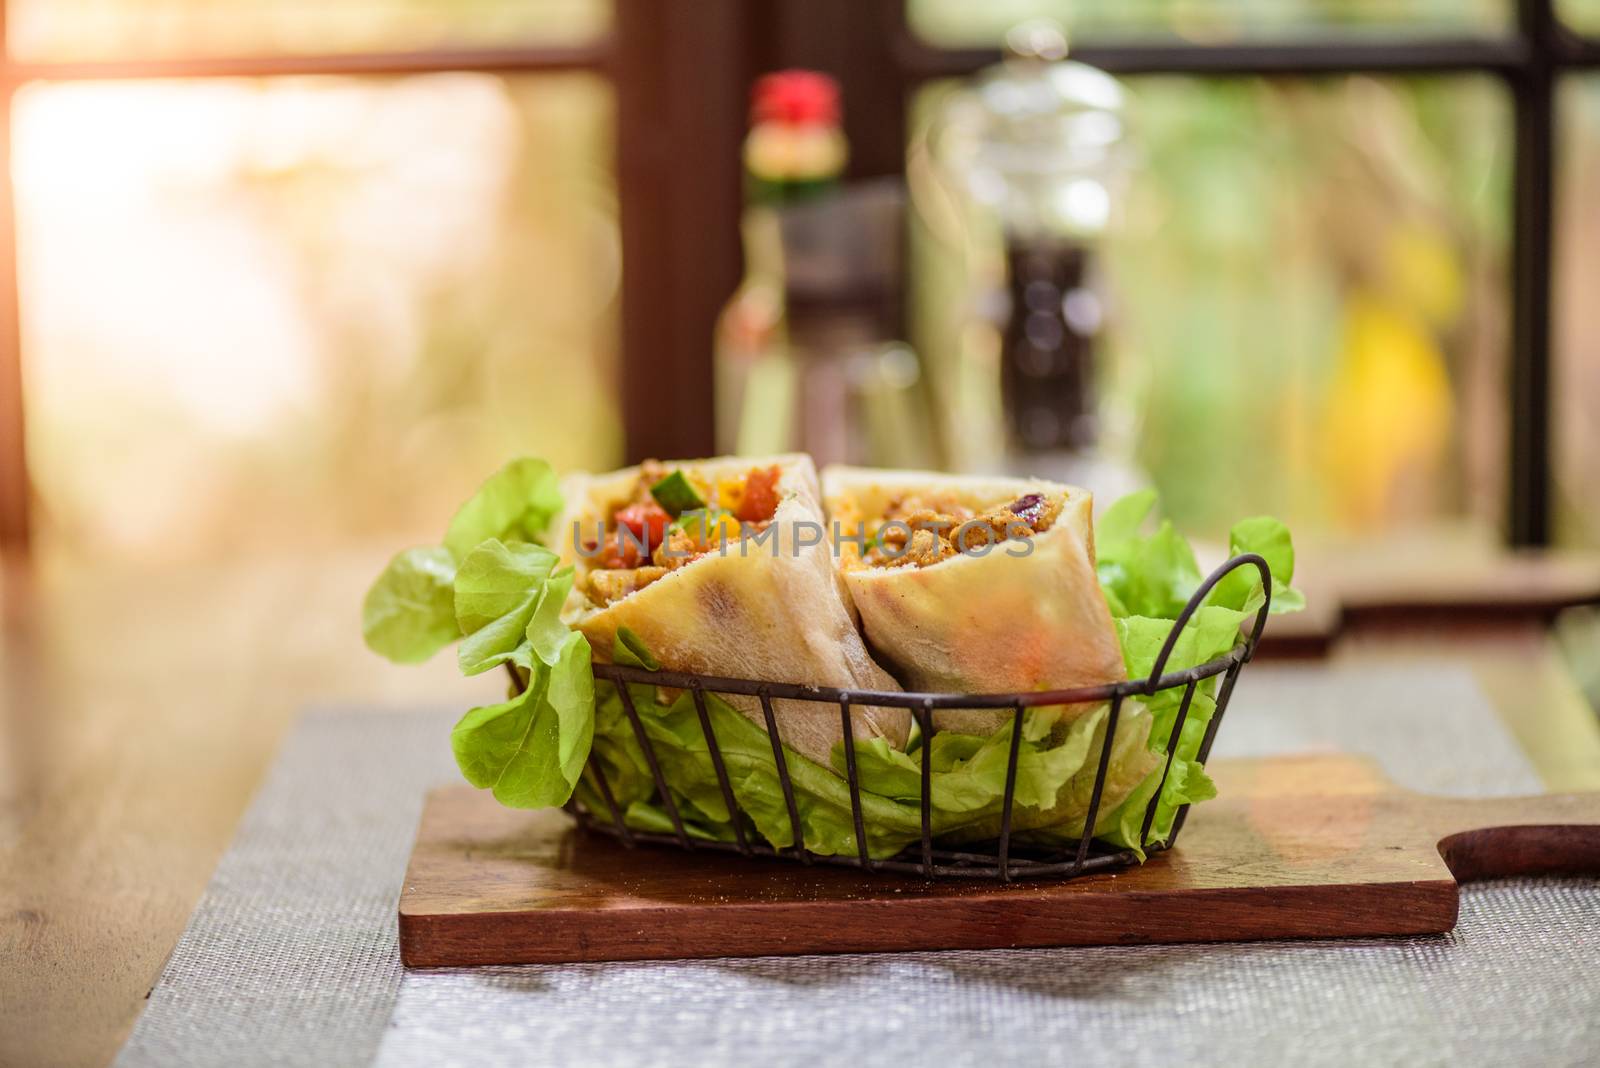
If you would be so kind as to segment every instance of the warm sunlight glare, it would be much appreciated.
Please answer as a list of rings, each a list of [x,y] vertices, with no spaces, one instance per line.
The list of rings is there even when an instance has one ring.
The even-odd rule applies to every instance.
[[[616,282],[611,215],[571,211],[582,152],[567,152],[565,170],[543,175],[524,158],[530,121],[502,78],[465,74],[366,82],[341,79],[34,85],[18,93],[15,112],[15,168],[31,459],[45,520],[75,543],[140,556],[218,540],[219,522],[258,528],[264,520],[240,514],[278,502],[331,529],[357,523],[349,487],[409,447],[436,456],[434,440],[460,421],[460,407],[493,403],[493,391],[468,384],[498,372],[486,352],[515,369],[538,369],[537,338],[567,336],[606,311]],[[497,303],[508,287],[486,282],[519,264],[520,242],[541,254],[527,268],[547,272],[560,263],[569,295],[545,330],[519,331]],[[587,135],[594,109],[573,111],[569,92],[545,94],[544,125]],[[507,446],[484,438],[497,424],[480,420],[484,441],[453,434],[452,443],[482,470]],[[561,229],[544,221],[564,207],[574,222]],[[508,226],[507,210],[533,216],[525,227]],[[564,336],[559,315],[581,318]],[[535,202],[515,200],[519,180]],[[609,405],[597,385],[584,390]],[[529,426],[520,409],[506,417]]]

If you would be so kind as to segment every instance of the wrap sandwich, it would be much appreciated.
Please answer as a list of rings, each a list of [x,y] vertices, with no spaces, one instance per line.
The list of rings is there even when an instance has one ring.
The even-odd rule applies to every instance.
[[[1121,646],[1095,569],[1090,492],[1046,480],[949,475],[833,466],[823,472],[824,500],[831,519],[841,530],[836,560],[871,649],[908,689],[938,692],[1001,693],[1092,687],[1126,678]],[[1151,719],[1140,704],[1125,701],[1112,745],[1114,758],[1099,811],[1107,817],[1159,762],[1146,748]],[[1088,703],[1031,710],[1029,731],[1082,745],[1095,755],[1106,742],[1107,703]],[[1058,791],[1053,804],[1018,810],[1013,826],[1019,829],[1055,827],[1075,835],[1080,831],[1098,762],[1091,757]],[[957,709],[936,713],[937,730],[982,735],[1009,729],[1011,709]],[[970,828],[967,838],[998,830],[998,820]]]
[[[923,472],[831,467],[823,473],[827,510],[843,532],[860,536],[840,539],[839,567],[871,646],[911,690],[982,693],[1078,688],[1124,680],[1122,652],[1094,566],[1090,495],[1086,490],[1041,480],[940,475]],[[971,710],[940,719],[940,727],[988,734],[1010,716],[1009,711]]]
[[[857,853],[886,858],[919,839],[926,825],[946,844],[996,837],[1011,796],[1013,838],[1055,846],[1081,834],[1102,753],[1107,761],[1095,837],[1132,850],[1168,836],[1184,806],[1216,794],[1198,758],[1224,693],[1213,678],[1123,700],[1112,737],[1110,703],[1027,710],[1017,739],[1009,711],[940,709],[920,751],[907,742],[908,715],[852,703],[856,749],[843,751],[837,708],[774,703],[791,759],[783,780],[758,701],[731,702],[651,685],[596,685],[590,655],[621,664],[836,686],[854,691],[895,688],[856,629],[858,602],[869,634],[907,683],[945,692],[1012,691],[1090,684],[1121,676],[1117,645],[1133,678],[1149,674],[1202,578],[1192,552],[1168,520],[1145,533],[1155,493],[1134,494],[1107,509],[1091,539],[1087,494],[1053,483],[836,469],[825,479],[835,519],[822,533],[817,475],[806,457],[687,461],[559,480],[546,462],[527,456],[504,464],[456,511],[439,543],[397,552],[362,602],[362,631],[371,649],[398,663],[417,663],[453,644],[466,676],[504,666],[516,679],[506,699],[467,710],[449,740],[463,777],[512,808],[541,808],[577,800],[592,814],[610,809],[635,829],[734,842],[748,826],[780,850],[797,842],[822,855]],[[1270,596],[1251,569],[1237,567],[1216,583],[1166,662],[1169,671],[1205,664],[1235,648]],[[1268,516],[1235,525],[1228,549],[1270,564],[1272,611],[1300,608],[1289,531]],[[939,526],[922,536],[903,521],[943,517],[1001,530],[1000,546],[962,556]],[[852,520],[873,528],[858,545],[845,539]],[[712,722],[723,761],[714,760],[703,727]],[[843,782],[852,751],[859,795]]]
[[[630,631],[664,668],[677,671],[854,689],[897,690],[897,684],[867,653],[833,564],[820,508],[816,471],[809,457],[799,454],[757,458],[721,458],[666,462],[653,461],[607,474],[570,476],[561,485],[566,510],[551,530],[563,563],[575,566],[575,579],[563,618],[588,639],[597,660],[612,661],[620,630]],[[837,708],[825,704],[777,700],[772,703],[783,743],[825,767],[843,732]],[[905,746],[910,717],[904,709],[859,707],[852,721],[858,739],[881,738],[896,749]],[[765,728],[761,705],[755,697],[723,696],[745,716]]]

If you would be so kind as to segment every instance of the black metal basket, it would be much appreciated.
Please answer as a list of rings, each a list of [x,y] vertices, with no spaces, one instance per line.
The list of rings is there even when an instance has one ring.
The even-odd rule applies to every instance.
[[[1206,578],[1178,616],[1147,677],[1078,689],[981,695],[850,690],[689,674],[596,663],[593,676],[613,684],[654,779],[658,797],[676,833],[645,832],[628,826],[598,761],[591,759],[585,772],[593,778],[608,811],[594,813],[574,797],[567,807],[584,827],[616,836],[629,846],[642,842],[830,864],[935,877],[1002,880],[1052,876],[1064,878],[1138,863],[1138,855],[1131,849],[1115,849],[1092,838],[1123,700],[1182,686],[1183,692],[1160,775],[1164,787],[1195,690],[1204,679],[1223,676],[1215,694],[1216,707],[1196,756],[1205,762],[1242,666],[1251,658],[1268,615],[1272,580],[1266,560],[1253,553],[1231,558]],[[1081,837],[1048,850],[1026,847],[1012,841],[1012,816],[1023,716],[1028,707],[1093,703],[1111,704]],[[931,741],[942,709],[1013,708],[1014,715],[998,839],[986,844],[950,849],[936,845],[931,816]],[[902,707],[910,710],[921,731],[921,839],[893,857],[873,859],[868,854],[852,721],[852,705]],[[774,699],[824,703],[839,708],[857,853],[824,856],[805,849],[801,820],[772,703]],[[725,842],[691,836],[680,814],[628,687],[629,682],[691,692],[723,797],[732,818],[735,841]],[[744,827],[706,706],[705,693],[751,696],[759,699],[793,834],[794,846],[778,849],[757,840]],[[1165,674],[1165,667],[1186,624],[1221,578],[1243,565],[1257,568],[1266,595],[1249,632],[1227,655],[1189,669]],[[1171,848],[1185,821],[1188,805],[1179,808],[1166,839],[1148,842],[1162,792],[1159,785],[1146,807],[1140,837],[1147,854]]]

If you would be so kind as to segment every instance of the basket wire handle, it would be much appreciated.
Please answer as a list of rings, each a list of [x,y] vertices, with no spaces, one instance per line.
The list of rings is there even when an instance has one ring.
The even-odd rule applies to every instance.
[[[1212,590],[1223,578],[1238,568],[1247,564],[1257,567],[1262,583],[1264,601],[1257,611],[1252,631],[1247,641],[1243,659],[1249,660],[1265,626],[1271,603],[1271,572],[1267,562],[1260,554],[1248,553],[1233,557],[1213,571],[1193,593],[1173,624],[1148,676],[1144,692],[1152,695],[1160,688],[1156,684],[1164,674],[1167,663],[1189,621],[1202,606]]]
[[[658,792],[672,823],[680,843],[687,849],[693,850],[696,846],[687,831],[660,767],[656,754],[626,685],[619,681],[615,685],[620,698],[637,740],[643,750]]]
[[[1083,871],[1095,830],[1099,808],[1108,771],[1111,752],[1120,714],[1122,696],[1119,692],[1112,698],[1093,787],[1085,817],[1084,828],[1078,842],[1072,875],[1077,875]]]
[[[1197,753],[1197,761],[1203,766],[1206,762],[1221,721],[1227,709],[1235,682],[1241,669],[1244,657],[1231,664],[1224,676],[1215,699],[1216,707],[1209,722]],[[1164,844],[1164,848],[1173,845],[1185,822],[1191,805],[1185,804],[1178,810],[1171,830]]]
[[[740,852],[749,855],[750,849],[746,837],[742,819],[720,749],[711,725],[701,684],[697,680],[691,687],[692,697],[718,782]]]
[[[1166,757],[1162,770],[1161,778],[1146,807],[1138,841],[1142,847],[1146,844],[1158,809],[1165,783],[1169,776],[1183,728],[1197,685],[1197,681],[1190,681],[1186,686],[1169,738],[1166,750]]]
[[[795,853],[804,864],[812,863],[812,856],[804,843],[803,829],[775,717],[769,689],[763,686],[758,693],[778,775],[790,820]]]
[[[1012,816],[1021,737],[1023,729],[1025,705],[1019,700],[1014,706],[1014,711],[1001,818],[998,864],[1002,881],[1011,882],[1009,855]]]
[[[1252,657],[1264,629],[1271,605],[1271,572],[1268,562],[1259,554],[1247,553],[1232,557],[1214,570],[1193,593],[1172,626],[1146,680],[1143,692],[1152,696],[1164,687],[1159,686],[1169,660],[1188,623],[1203,605],[1214,587],[1225,577],[1242,566],[1255,566],[1260,578],[1263,598],[1243,650],[1229,667],[1217,698],[1217,705],[1196,755],[1198,762],[1203,765],[1208,756],[1241,665]],[[1197,683],[1192,678],[1187,684],[1168,744],[1160,783],[1147,804],[1138,844],[1145,847],[1155,817]],[[1179,808],[1163,846],[1170,846],[1186,821],[1189,804]],[[1112,738],[1108,732],[1106,747]]]
[[[856,754],[854,748],[854,737],[850,695],[846,692],[839,700],[847,779],[850,796],[854,829],[860,866],[864,869],[872,869],[867,843]]]
[[[931,751],[934,732],[931,700],[924,699],[922,707],[916,716],[922,736],[922,747],[920,767],[921,782],[920,798],[922,869],[925,876],[933,875],[933,852],[931,826]]]
[[[606,805],[614,825],[623,844],[631,849],[636,844],[632,832],[628,827],[606,777],[597,760],[590,760],[585,770],[592,772],[602,798]]]
[[[1242,658],[1232,664],[1225,673],[1216,698],[1217,709],[1209,722],[1197,754],[1197,759],[1203,764],[1208,757],[1221,720],[1229,703],[1232,691],[1243,662]]]

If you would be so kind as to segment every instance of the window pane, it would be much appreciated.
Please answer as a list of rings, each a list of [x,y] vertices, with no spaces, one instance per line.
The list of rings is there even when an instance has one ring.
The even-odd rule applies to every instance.
[[[619,256],[611,165],[610,88],[587,74],[502,79],[465,73],[381,81],[328,79],[32,86],[19,93],[14,119],[30,462],[41,500],[41,540],[73,550],[140,560],[322,544],[369,536],[434,541],[455,504],[508,456],[526,451],[567,466],[613,463],[622,451],[614,380]]]
[[[1147,472],[1180,524],[1215,534],[1240,515],[1274,511],[1309,535],[1333,541],[1449,527],[1474,544],[1492,542],[1504,511],[1507,221],[1510,139],[1508,101],[1492,79],[1409,80],[1356,77],[1306,82],[1130,78],[1140,160],[1102,260],[1109,298],[1099,377],[1105,448]],[[937,375],[982,382],[999,348],[980,319],[982,277],[996,278],[995,238],[982,226],[956,224],[912,168],[920,229],[918,339]],[[975,440],[958,416],[946,440]],[[924,117],[944,87],[923,94]]]
[[[1600,392],[1600,309],[1593,297],[1600,289],[1600,202],[1593,193],[1600,185],[1600,77],[1588,75],[1563,84],[1558,100],[1561,119],[1559,189],[1556,207],[1557,267],[1555,278],[1555,355],[1553,405],[1556,487],[1556,536],[1561,543],[1600,548]]]
[[[337,0],[227,0],[8,0],[9,46],[13,57],[30,60],[76,60],[106,58],[408,50],[432,47],[530,43],[554,45],[590,42],[607,31],[611,9],[610,0]]]
[[[1600,36],[1600,0],[1557,0],[1556,9],[1559,18],[1572,30],[1589,35]]]
[[[994,44],[1017,22],[1034,17],[1053,17],[1075,34],[1124,38],[1137,35],[1173,35],[1208,43],[1298,34],[1336,28],[1343,31],[1489,33],[1511,26],[1510,4],[1503,0],[1123,0],[1117,3],[1083,3],[1078,0],[988,0],[982,4],[964,0],[908,0],[908,19],[915,32],[932,43],[949,46]]]

